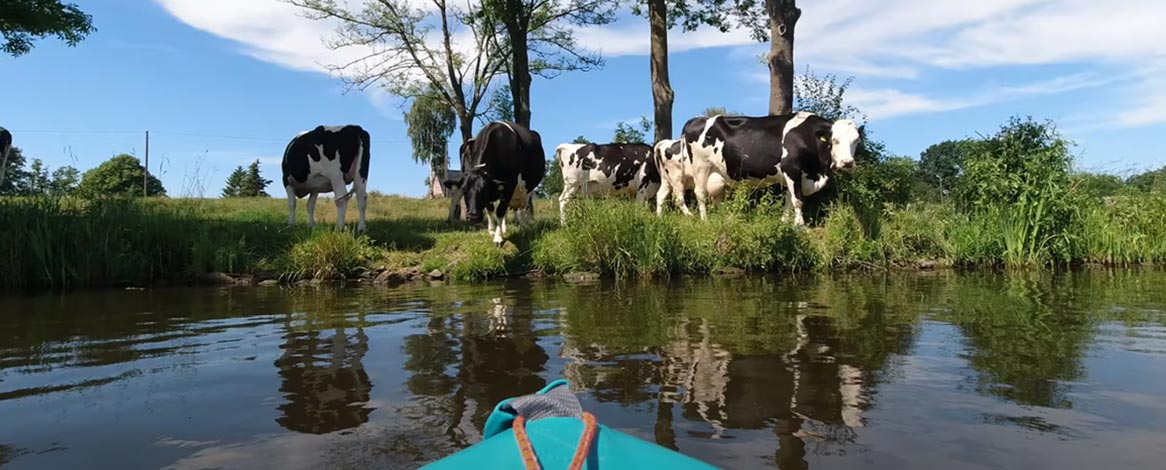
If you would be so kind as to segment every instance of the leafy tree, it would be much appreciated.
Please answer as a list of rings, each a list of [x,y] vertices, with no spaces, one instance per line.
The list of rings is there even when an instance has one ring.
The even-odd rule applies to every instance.
[[[731,29],[730,14],[735,11],[725,0],[635,0],[632,4],[632,13],[648,17],[650,38],[650,70],[654,107],[655,141],[671,139],[673,135],[672,115],[674,100],[674,92],[670,84],[668,57],[668,30],[679,25],[685,33],[693,31],[702,25],[712,26],[724,33]]]
[[[4,0],[0,5],[0,33],[3,37],[4,41],[0,49],[13,56],[20,56],[31,51],[36,40],[52,35],[64,41],[70,46],[74,46],[95,30],[91,16],[80,10],[75,4],[63,3],[59,0]]]
[[[28,187],[28,194],[33,195],[43,195],[48,193],[50,189],[50,178],[48,169],[40,159],[33,159],[29,172]]]
[[[742,114],[738,112],[730,111],[723,107],[709,107],[704,110],[702,114],[704,117],[723,116],[741,116]]]
[[[931,192],[945,198],[959,184],[959,179],[969,155],[975,152],[979,141],[971,140],[960,140],[956,141],[944,141],[929,147],[921,153],[919,166],[921,179]]]
[[[248,175],[244,169],[240,164],[228,177],[221,195],[225,198],[236,197],[244,197],[245,189],[247,185],[247,181]]]
[[[1080,231],[1077,225],[1082,193],[1071,184],[1073,159],[1069,152],[1071,143],[1061,138],[1052,125],[1027,119],[1013,118],[992,137],[984,140],[967,159],[962,176],[955,192],[957,208],[982,220],[989,220],[1001,236],[1005,261],[1011,264],[1028,264],[1069,260],[1073,255],[1073,237]]]
[[[612,22],[617,2],[602,0],[482,0],[482,16],[489,23],[501,24],[506,34],[509,66],[508,75],[514,110],[514,122],[530,128],[531,116],[530,95],[532,75],[536,74],[546,78],[553,78],[566,71],[587,71],[603,65],[601,57],[585,50],[576,43],[572,26],[600,25]]]
[[[444,180],[448,166],[448,141],[456,126],[456,115],[435,89],[415,98],[408,112],[403,115],[407,126],[407,132],[412,144],[412,157],[416,162],[429,164],[433,173]]]
[[[432,0],[433,6],[422,7],[407,0],[384,0],[356,2],[338,2],[334,0],[281,0],[303,9],[307,17],[316,20],[334,22],[340,24],[335,38],[327,44],[335,50],[353,46],[372,49],[368,56],[348,63],[330,66],[350,88],[364,89],[370,86],[381,86],[393,95],[409,98],[432,94],[447,105],[457,116],[462,141],[473,138],[473,121],[485,111],[481,108],[493,79],[505,70],[510,54],[509,46],[499,42],[500,25],[478,7],[459,8],[445,0]],[[467,43],[456,43],[455,38],[467,38]]]
[[[50,194],[57,196],[64,196],[73,194],[77,188],[81,178],[80,171],[71,166],[63,166],[52,171],[52,179],[50,185]]]
[[[556,161],[552,159],[546,161],[546,171],[545,176],[540,186],[536,189],[536,193],[541,197],[548,198],[562,193],[564,186],[564,182],[561,169]]]
[[[964,174],[956,188],[958,205],[965,209],[1012,204],[1024,199],[1030,199],[1038,193],[1060,193],[1069,188],[1072,158],[1068,150],[1069,143],[1061,139],[1051,124],[1041,123],[1028,119],[1012,118],[996,135],[983,141],[968,157],[964,166]]]
[[[263,178],[260,173],[259,163],[257,159],[245,169],[243,166],[238,166],[231,174],[228,178],[222,193],[222,197],[270,197],[265,188],[272,182]]]
[[[853,76],[840,81],[837,76],[830,74],[818,76],[807,67],[805,73],[795,78],[793,85],[794,101],[797,111],[808,111],[830,120],[847,119],[853,119],[860,123],[866,122],[866,116],[857,107],[845,103],[844,99],[845,93],[853,81]]]
[[[1153,170],[1129,177],[1125,183],[1132,189],[1144,192],[1166,192],[1166,165],[1156,170]]]
[[[110,159],[96,167],[85,172],[78,187],[78,192],[85,197],[115,196],[130,197],[141,197],[143,176],[145,170],[137,158],[126,154],[121,154]],[[149,175],[147,185],[148,193],[152,196],[165,196],[166,192],[161,182],[155,176]]]
[[[1108,197],[1116,195],[1122,192],[1125,187],[1125,183],[1121,177],[1114,175],[1108,174],[1081,172],[1073,175],[1073,184],[1083,193],[1095,197]]]
[[[577,144],[587,144],[592,143],[587,139],[584,136],[580,135],[573,140],[572,143]]]
[[[0,183],[0,195],[10,195],[27,194],[30,182],[31,175],[28,171],[24,169],[25,159],[21,151],[18,147],[13,146],[5,163],[5,178]]]
[[[514,107],[511,89],[509,85],[504,85],[495,89],[487,106],[487,110],[483,117],[488,121],[500,121],[515,122]]]
[[[646,135],[650,134],[652,129],[652,123],[645,117],[642,116],[638,126],[621,121],[617,125],[613,138],[613,143],[645,143]]]
[[[262,177],[260,172],[259,161],[255,159],[248,169],[248,192],[251,197],[271,197],[265,190],[268,185],[273,182]]]

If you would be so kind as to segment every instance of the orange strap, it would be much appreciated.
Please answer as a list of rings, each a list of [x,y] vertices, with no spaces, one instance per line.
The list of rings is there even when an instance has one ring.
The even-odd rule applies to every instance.
[[[597,431],[597,422],[595,416],[585,411],[582,416],[584,423],[584,428],[568,470],[582,470]],[[526,470],[542,470],[525,428],[525,418],[518,415],[513,424],[513,428],[518,447]]]

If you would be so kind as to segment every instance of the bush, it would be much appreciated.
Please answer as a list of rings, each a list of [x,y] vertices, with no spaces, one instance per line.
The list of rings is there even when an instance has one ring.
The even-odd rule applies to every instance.
[[[1071,183],[1072,158],[1068,151],[1069,142],[1060,138],[1052,125],[1014,118],[993,137],[976,146],[966,162],[964,174],[957,189],[957,206],[972,217],[997,223],[996,229],[1003,235],[1003,261],[1011,265],[1031,265],[1070,261],[1073,256],[1071,235],[1079,225],[1077,209],[1083,202],[1081,194]]]
[[[358,268],[366,267],[376,253],[368,236],[354,237],[351,233],[330,231],[329,229],[320,229],[309,238],[292,246],[286,257],[286,277],[293,279],[344,279],[352,276]]]

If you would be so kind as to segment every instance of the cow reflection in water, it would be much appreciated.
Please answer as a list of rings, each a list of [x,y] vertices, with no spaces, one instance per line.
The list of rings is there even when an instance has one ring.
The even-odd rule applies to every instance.
[[[283,355],[275,361],[282,382],[280,389],[287,401],[278,407],[282,415],[276,421],[287,430],[313,434],[321,434],[357,427],[368,421],[372,408],[368,406],[372,384],[362,362],[368,350],[368,339],[362,327],[351,333],[346,328],[337,328],[331,332],[306,329],[301,330],[289,325],[282,345]]]
[[[857,429],[864,425],[862,415],[868,407],[871,382],[864,366],[853,360],[847,345],[841,344],[831,317],[799,315],[792,319],[796,330],[796,345],[786,353],[760,354],[735,354],[713,340],[714,335],[705,318],[685,319],[672,337],[681,338],[647,353],[660,356],[661,362],[607,353],[602,345],[564,345],[562,356],[575,358],[565,366],[565,378],[591,389],[599,401],[642,402],[659,401],[655,435],[658,444],[676,449],[672,409],[679,404],[683,418],[708,424],[711,429],[708,433],[690,430],[690,435],[712,438],[731,437],[734,429],[755,430],[772,429],[777,439],[776,464],[784,470],[809,468],[806,460],[807,448],[816,453],[826,453],[837,447],[854,443]],[[658,392],[653,394],[650,389],[652,384],[659,384]]]
[[[419,398],[414,403],[421,408],[406,411],[436,428],[441,427],[452,452],[479,440],[487,418],[495,404],[502,399],[532,393],[547,385],[543,375],[549,357],[539,345],[534,326],[534,316],[529,285],[518,283],[510,286],[503,295],[484,296],[487,300],[474,302],[449,313],[436,309],[424,333],[405,338],[407,359],[404,368],[412,373],[408,381],[409,390]]]

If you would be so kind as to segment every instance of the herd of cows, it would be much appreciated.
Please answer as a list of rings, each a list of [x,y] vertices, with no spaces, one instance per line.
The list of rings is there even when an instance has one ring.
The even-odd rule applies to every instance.
[[[778,184],[785,188],[785,218],[792,214],[795,225],[803,225],[802,207],[804,199],[824,188],[834,170],[853,168],[861,131],[852,119],[830,120],[806,111],[789,114],[759,117],[729,116],[696,117],[687,121],[678,139],[661,141],[655,144],[561,144],[555,150],[555,162],[561,170],[565,187],[559,197],[561,223],[566,223],[565,205],[577,195],[621,194],[641,202],[655,196],[657,215],[661,214],[670,195],[684,215],[693,215],[684,202],[685,190],[693,190],[701,219],[706,220],[708,199],[718,200],[727,185],[746,184],[757,187]],[[506,234],[506,216],[512,208],[522,226],[533,218],[534,192],[545,174],[545,155],[539,132],[511,122],[491,122],[459,148],[462,170],[460,177],[442,182],[453,194],[453,206],[465,199],[467,220],[477,223],[485,216],[489,234],[498,245]],[[289,225],[295,222],[296,199],[308,195],[308,224],[314,224],[314,207],[318,193],[334,192],[338,215],[337,228],[343,228],[348,200],[355,194],[359,210],[358,232],[365,229],[366,192],[370,153],[368,133],[358,125],[332,127],[320,126],[297,135],[289,144],[282,159],[283,181],[288,195]]]
[[[795,225],[804,225],[801,209],[804,198],[824,188],[833,171],[855,166],[854,154],[862,132],[853,120],[845,119],[832,121],[805,111],[791,114],[756,117],[718,115],[687,120],[678,139],[648,144],[560,144],[555,151],[555,162],[561,169],[564,187],[559,197],[561,223],[566,223],[565,205],[577,195],[621,194],[641,202],[655,196],[657,214],[661,214],[670,195],[684,215],[693,215],[684,202],[685,190],[693,190],[701,219],[706,219],[708,199],[718,200],[727,185],[746,184],[755,186],[782,185],[785,189],[785,218],[792,214]],[[490,122],[459,148],[462,170],[459,177],[442,182],[454,195],[450,212],[464,198],[467,218],[477,224],[485,215],[490,236],[499,245],[507,233],[506,216],[513,208],[522,226],[533,218],[534,192],[545,174],[545,154],[539,133],[513,122]],[[288,194],[289,224],[294,224],[297,199],[307,196],[308,225],[314,225],[314,209],[319,193],[333,193],[337,211],[337,228],[344,228],[348,200],[355,196],[359,212],[358,231],[364,231],[370,158],[370,134],[358,125],[320,126],[296,135],[287,146],[282,161],[282,181]],[[12,142],[12,134],[0,127],[0,183]]]

